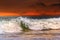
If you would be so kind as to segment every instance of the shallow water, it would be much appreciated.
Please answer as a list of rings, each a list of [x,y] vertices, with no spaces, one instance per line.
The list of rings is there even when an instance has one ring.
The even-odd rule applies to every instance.
[[[60,40],[60,30],[51,30],[49,31],[33,31],[21,33],[17,33],[9,34],[5,33],[7,34],[0,34],[0,40]],[[38,33],[37,34],[37,32],[38,32]]]

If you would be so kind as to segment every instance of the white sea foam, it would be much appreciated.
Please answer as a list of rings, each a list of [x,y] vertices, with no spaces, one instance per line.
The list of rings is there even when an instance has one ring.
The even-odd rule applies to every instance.
[[[9,21],[4,20],[0,21],[0,34],[5,33],[16,33],[23,32],[21,30],[23,29],[21,28],[19,23],[17,22],[15,21],[17,20],[11,20]]]
[[[23,29],[22,29],[20,25],[21,21],[24,23],[26,24],[24,25],[28,25],[29,29],[33,30],[37,30],[48,29],[60,29],[60,18],[54,18],[42,19],[32,19],[25,17],[17,17],[19,18],[8,20],[10,21],[5,20],[1,20],[0,23],[0,34],[5,33],[15,33],[22,32]]]
[[[26,18],[22,17],[21,16],[21,20],[27,25],[28,25],[28,27],[32,30],[36,30],[49,29],[60,29],[60,18],[54,18],[42,19],[32,19],[28,18],[24,17]]]

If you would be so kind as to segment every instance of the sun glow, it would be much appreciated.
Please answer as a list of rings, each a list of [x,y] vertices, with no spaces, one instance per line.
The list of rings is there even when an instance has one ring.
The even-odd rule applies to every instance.
[[[30,12],[20,13],[8,12],[0,12],[0,16],[45,16],[43,15],[48,16],[59,16],[60,14],[60,12],[54,13],[56,12],[48,12],[44,13],[34,12]]]
[[[41,14],[34,12],[30,12],[22,13],[18,13],[6,12],[0,12],[0,16],[36,16]]]
[[[20,14],[16,13],[4,12],[0,12],[0,16],[20,16]]]

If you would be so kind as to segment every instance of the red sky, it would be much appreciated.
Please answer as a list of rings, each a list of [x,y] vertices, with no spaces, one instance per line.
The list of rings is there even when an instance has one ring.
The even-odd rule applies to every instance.
[[[20,16],[18,15],[22,16],[20,15],[24,16],[27,15],[25,16],[34,15],[43,15],[41,16],[45,15],[49,15],[54,16],[60,15],[60,4],[60,0],[0,0],[0,17],[1,15],[5,16],[3,15],[9,16],[13,15],[11,16],[15,15],[13,16],[17,15]],[[53,5],[56,4],[57,4],[57,5]],[[15,14],[14,15],[14,13],[15,13]],[[58,4],[59,4],[59,5],[58,5]]]

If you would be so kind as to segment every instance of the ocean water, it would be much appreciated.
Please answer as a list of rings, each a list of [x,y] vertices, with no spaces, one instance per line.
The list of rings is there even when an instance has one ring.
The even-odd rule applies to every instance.
[[[28,34],[24,34],[24,33],[18,33],[16,34],[16,33],[8,34],[6,33],[6,34],[0,34],[0,40],[60,40],[60,30],[58,30],[57,31],[55,30],[55,31],[42,31],[43,32],[42,34],[40,33],[40,34],[32,35],[31,33],[29,35]],[[28,18],[33,18],[33,19],[47,19],[47,18],[58,18],[59,16],[58,17],[47,17],[46,15],[45,17],[43,16],[43,17],[38,16],[38,17],[28,17],[28,16],[23,16]],[[14,17],[12,16],[12,17],[10,16],[10,17],[0,17],[0,22],[1,20],[10,20],[10,19],[16,19],[17,17]],[[40,31],[39,32],[37,31],[37,33],[39,33]],[[45,34],[44,34],[45,33]]]
[[[25,17],[33,19],[43,19],[54,18],[59,18],[60,16],[0,16],[0,20],[5,19],[9,19],[7,20],[12,19],[19,17]]]
[[[0,20],[8,20],[17,18],[19,16],[2,16],[1,15]]]
[[[22,28],[21,28],[19,23],[15,20],[17,17],[0,17],[0,34],[11,33],[21,32]]]

